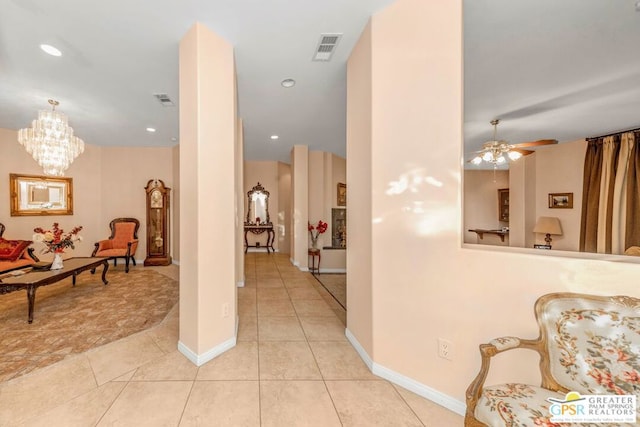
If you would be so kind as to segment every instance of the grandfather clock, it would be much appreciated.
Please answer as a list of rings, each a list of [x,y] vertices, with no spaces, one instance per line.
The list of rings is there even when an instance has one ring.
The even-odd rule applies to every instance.
[[[158,179],[153,179],[148,181],[146,188],[147,234],[147,256],[144,262],[144,266],[150,266],[167,265],[171,264],[171,257],[169,253],[170,244],[169,237],[169,196],[170,188],[165,187],[164,182]]]

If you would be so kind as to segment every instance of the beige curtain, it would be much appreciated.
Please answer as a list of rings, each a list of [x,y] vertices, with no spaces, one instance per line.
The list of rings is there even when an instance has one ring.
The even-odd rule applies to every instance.
[[[602,170],[603,146],[601,141],[592,140],[588,142],[585,157],[583,184],[583,199],[581,217],[581,228],[580,251],[585,252],[596,252],[597,248],[598,221],[598,217],[600,198],[600,185]]]
[[[629,156],[629,168],[627,174],[627,202],[626,207],[627,213],[626,217],[625,240],[625,248],[640,247],[640,132],[634,132],[630,137],[631,152]]]
[[[633,147],[634,134],[630,132],[621,135],[621,139],[619,147],[618,164],[615,179],[612,209],[612,218],[611,233],[612,239],[611,254],[623,254],[626,248],[625,246],[627,213],[627,184],[629,172],[631,151]]]
[[[611,229],[613,205],[613,187],[615,183],[616,149],[617,144],[614,144],[614,136],[604,137],[602,144],[603,146],[602,171],[600,185],[598,211],[597,242],[597,253],[611,253]]]
[[[585,157],[580,250],[588,252],[623,254],[628,247],[636,245],[640,246],[640,179],[640,150],[637,143],[637,136],[634,131],[589,141]]]

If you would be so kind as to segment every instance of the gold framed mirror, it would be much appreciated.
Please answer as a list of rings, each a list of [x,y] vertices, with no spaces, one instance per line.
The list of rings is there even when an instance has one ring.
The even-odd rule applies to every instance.
[[[11,216],[33,216],[56,215],[73,215],[72,188],[72,178],[39,176],[35,175],[30,175],[10,174],[10,198]]]
[[[254,225],[271,224],[269,210],[269,197],[270,193],[259,183],[251,189],[247,194],[248,198],[246,225]]]

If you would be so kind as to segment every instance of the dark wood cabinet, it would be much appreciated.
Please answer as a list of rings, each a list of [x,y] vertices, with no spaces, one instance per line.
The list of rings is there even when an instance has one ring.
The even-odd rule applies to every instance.
[[[146,188],[147,234],[146,241],[147,245],[147,256],[144,262],[145,266],[169,265],[172,261],[169,252],[170,248],[169,229],[170,188],[167,188],[162,180],[157,179],[149,180]]]
[[[499,205],[498,207],[499,221],[509,222],[509,188],[505,189],[498,189],[498,201]]]

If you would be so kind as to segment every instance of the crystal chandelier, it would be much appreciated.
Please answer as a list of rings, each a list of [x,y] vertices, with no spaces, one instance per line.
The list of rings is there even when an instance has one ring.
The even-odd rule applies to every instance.
[[[38,119],[33,121],[31,128],[20,129],[18,135],[18,142],[25,147],[26,151],[43,167],[45,175],[54,176],[64,176],[64,172],[70,165],[84,150],[84,141],[73,134],[73,129],[68,124],[67,116],[54,110],[59,103],[57,100],[48,99],[49,104],[53,107],[51,111],[39,111]]]

